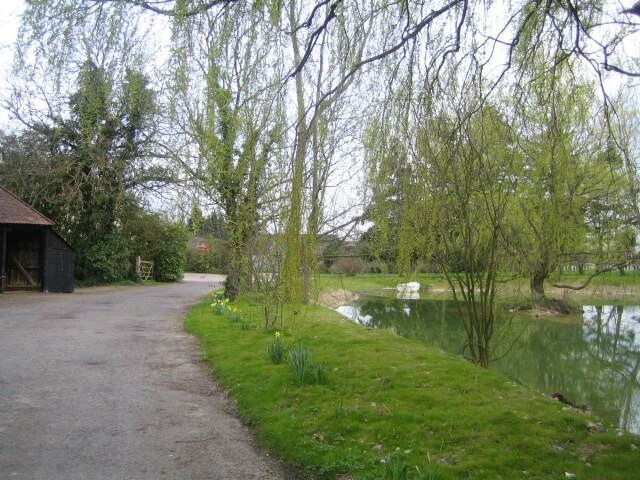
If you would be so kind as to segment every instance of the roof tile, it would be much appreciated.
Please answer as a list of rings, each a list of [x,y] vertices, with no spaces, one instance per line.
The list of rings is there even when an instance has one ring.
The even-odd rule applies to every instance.
[[[51,221],[19,199],[5,188],[0,185],[0,224],[12,224],[35,225],[54,225]]]

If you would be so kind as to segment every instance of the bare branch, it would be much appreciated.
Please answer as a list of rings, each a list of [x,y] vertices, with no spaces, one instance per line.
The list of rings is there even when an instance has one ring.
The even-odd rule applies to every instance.
[[[313,51],[314,48],[320,36],[326,29],[328,25],[336,16],[335,11],[339,5],[344,1],[342,0],[336,0],[330,7],[329,11],[322,25],[313,32],[308,40],[305,52],[301,60],[294,70],[287,78],[294,78],[304,67]],[[315,13],[321,6],[326,5],[327,1],[323,1],[315,7],[311,15],[308,20],[294,30],[293,35],[303,26],[309,26]]]
[[[169,1],[157,2],[152,2],[137,0],[123,0],[127,3],[141,8],[148,11],[158,14],[171,17],[192,17],[203,13],[215,7],[228,5],[237,2],[237,0],[215,0],[203,3],[183,12],[176,10],[175,6],[170,9],[165,9],[155,6],[159,3],[174,3]],[[119,0],[105,0],[105,2],[115,2]]]
[[[637,78],[640,78],[640,72],[632,72],[621,68],[614,65],[609,64],[605,62],[604,64],[603,62],[603,68],[608,71],[611,71],[622,74],[626,76]]]

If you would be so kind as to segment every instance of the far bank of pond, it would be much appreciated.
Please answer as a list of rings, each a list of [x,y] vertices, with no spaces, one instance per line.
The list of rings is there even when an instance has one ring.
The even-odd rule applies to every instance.
[[[640,306],[583,306],[583,314],[568,319],[512,317],[506,314],[500,321],[494,337],[494,360],[490,367],[531,388],[546,394],[560,393],[576,405],[585,405],[608,423],[628,432],[640,435]],[[337,308],[340,313],[367,327],[390,329],[402,336],[420,340],[426,344],[454,353],[460,353],[465,338],[459,309],[452,301],[442,300],[399,299],[371,296],[351,305]]]

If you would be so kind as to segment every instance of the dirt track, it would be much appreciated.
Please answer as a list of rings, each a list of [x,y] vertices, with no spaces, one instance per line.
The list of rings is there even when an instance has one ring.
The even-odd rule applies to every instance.
[[[274,479],[291,477],[281,465],[255,449],[249,432],[233,415],[233,405],[208,377],[205,365],[201,362],[194,339],[182,331],[182,323],[186,310],[220,282],[220,277],[191,275],[182,284],[153,287],[104,287],[78,290],[75,294],[8,293],[0,296],[0,478],[7,479],[73,480],[78,479]]]

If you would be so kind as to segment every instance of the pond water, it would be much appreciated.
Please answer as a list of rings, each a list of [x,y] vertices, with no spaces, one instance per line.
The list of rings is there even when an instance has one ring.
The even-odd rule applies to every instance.
[[[514,319],[500,322],[504,327],[494,335],[503,339],[495,347],[495,355],[504,357],[493,362],[490,367],[521,383],[546,394],[560,393],[577,405],[586,405],[606,422],[628,432],[640,435],[640,306],[584,306],[582,317],[569,321],[550,318]],[[402,336],[420,340],[427,344],[459,355],[465,338],[459,310],[453,302],[432,300],[407,300],[370,297],[355,305],[339,307],[338,312],[367,327],[390,329]]]

